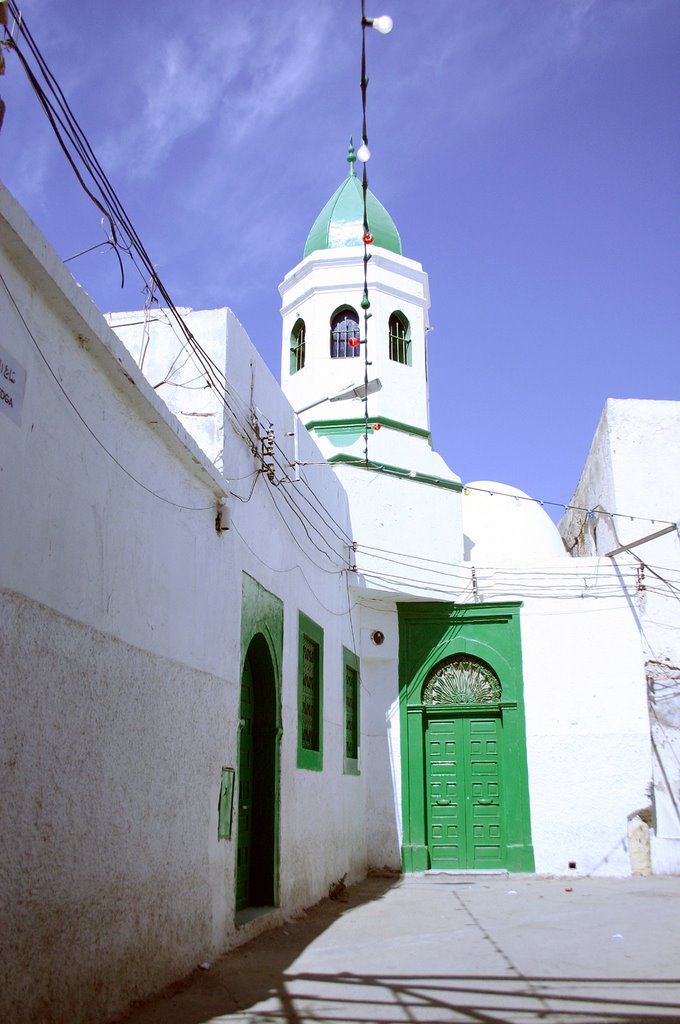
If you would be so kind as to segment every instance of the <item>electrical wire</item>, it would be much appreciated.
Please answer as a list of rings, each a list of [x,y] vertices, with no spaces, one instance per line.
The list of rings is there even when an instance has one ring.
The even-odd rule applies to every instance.
[[[653,519],[621,512],[609,512],[599,507],[591,508],[542,499],[537,499],[527,495],[517,495],[484,487],[476,487],[466,483],[463,487],[463,494],[471,491],[488,494],[488,495],[514,499],[517,503],[521,501],[530,502],[542,506],[546,505],[561,508],[565,511],[576,511],[586,514],[588,520],[592,520],[596,514],[612,518],[622,518],[630,520],[672,526],[676,523],[660,519]]]
[[[339,522],[332,515],[328,509],[321,501],[315,490],[310,485],[304,473],[300,469],[300,480],[290,477],[287,472],[287,468],[291,467],[287,454],[275,440],[275,447],[280,453],[283,459],[286,460],[284,466],[279,459],[277,463],[288,480],[293,484],[301,482],[309,492],[311,499],[298,490],[301,498],[311,505],[312,499],[317,508],[317,513],[322,519],[326,519],[332,532],[335,527],[339,532],[334,534],[338,539],[342,539],[349,545],[353,545],[353,539]],[[325,460],[318,465],[329,465]],[[295,466],[301,466],[297,462]]]
[[[196,363],[198,374],[192,381],[204,378],[207,386],[213,388],[230,416],[234,429],[264,464],[264,460],[258,450],[259,429],[252,430],[254,417],[226,379],[225,375],[193,335],[182,315],[171,299],[126,213],[118,196],[98,161],[85,135],[77,121],[60,86],[45,61],[16,5],[15,0],[8,0],[8,7],[18,22],[17,32],[25,41],[52,98],[47,95],[16,40],[11,37],[8,44],[16,53],[58,140],[81,186],[109,223],[112,237],[101,244],[111,246],[117,254],[123,279],[124,275],[119,249],[129,256],[148,289],[142,266],[150,276],[166,305],[164,313],[181,346],[180,352],[171,365],[172,372],[182,351]],[[310,528],[337,558],[338,554],[318,526],[309,523],[309,519],[297,503],[297,498],[303,498],[309,507],[313,507],[311,501],[299,488],[295,488],[295,497],[284,496],[285,503],[301,524],[309,540],[317,550],[331,560],[331,556],[314,541],[309,532]],[[363,141],[367,146],[366,101],[365,28],[367,24],[362,0],[362,123]],[[347,543],[352,541],[342,526],[326,510],[324,515],[315,508],[315,513],[337,541],[342,539],[333,527],[339,529]],[[366,200],[368,187],[366,165],[364,160],[362,183],[365,237],[369,235]],[[542,506],[546,504],[581,512],[590,517],[594,510],[556,502],[538,501]],[[601,515],[655,523],[667,521],[600,511]],[[69,142],[92,181],[91,188],[87,185],[68,146]],[[469,486],[465,489],[481,491],[527,501],[537,501],[527,496],[511,495]],[[364,297],[368,302],[367,281],[368,243],[364,242]],[[284,482],[295,484],[279,460],[274,460],[282,475],[276,486]],[[322,503],[301,473],[304,485],[320,508]],[[659,576],[659,580],[675,592],[672,582]],[[365,331],[367,330],[368,306],[365,306]],[[167,380],[163,382],[186,387],[187,383],[178,384]],[[282,516],[282,511],[275,502],[276,511]],[[401,552],[403,558],[416,558]],[[367,416],[367,396],[365,396],[365,412]],[[334,525],[328,523],[327,514]],[[100,193],[93,194],[92,187]],[[140,481],[135,481],[147,489]]]
[[[274,489],[267,489],[266,493],[268,494],[276,511],[295,544],[304,555],[308,561],[321,571],[331,575],[342,571],[342,569],[331,570],[315,561],[311,556],[308,550],[301,545],[292,528],[276,502]]]
[[[214,509],[214,503],[207,506],[189,506],[172,501],[150,488],[131,473],[116,457],[99,438],[82,415],[68,394],[46,357],[23,315],[11,292],[3,275],[0,272],[0,280],[26,331],[50,374],[68,403],[80,421],[95,441],[124,474],[146,492],[161,501],[179,509],[190,511],[204,511]]]
[[[281,515],[281,511],[276,503],[275,495],[280,495],[289,509],[291,510],[302,527],[305,534],[309,542],[319,553],[323,555],[332,563],[337,560],[341,559],[344,567],[348,567],[348,561],[330,546],[327,550],[319,546],[312,537],[308,528],[308,524],[299,512],[297,508],[289,498],[287,492],[283,489],[269,489],[267,493],[271,495],[273,503]]]
[[[105,239],[104,241],[83,250],[67,258],[63,259],[64,264],[68,263],[84,255],[106,246],[111,246],[115,244],[109,239]]]
[[[15,51],[46,114],[57,139],[83,189],[108,221],[123,280],[124,274],[119,248],[130,254],[136,252],[148,276],[155,275],[158,290],[171,312],[207,379],[238,424],[239,419],[230,401],[229,388],[223,373],[196,340],[169,296],[110,182],[98,161],[84,133],[80,127],[59,85],[46,63],[23,18],[17,27],[17,34],[24,39],[53,100],[45,93],[16,39],[10,37],[8,45]],[[19,13],[13,0],[8,0],[10,12],[18,19]],[[91,188],[85,183],[83,172],[91,178]],[[83,173],[78,168],[75,157],[79,159]],[[127,239],[127,245],[122,241],[121,232]],[[93,188],[100,194],[95,196]]]
[[[298,481],[288,475],[287,469],[289,464],[283,464],[274,454],[272,458],[274,463],[280,470],[282,477],[277,486],[285,482],[292,485],[293,491],[287,491],[304,500],[310,509],[329,530],[333,539],[351,547],[353,543],[351,538],[330,514],[325,515],[327,510],[308,483],[307,487],[314,500],[314,504],[307,495],[295,486]],[[319,528],[310,523],[310,525],[327,544],[327,539]],[[286,457],[279,445],[275,441],[275,447]],[[337,526],[341,533],[335,531],[333,526]],[[329,544],[330,550],[335,550],[334,546]]]

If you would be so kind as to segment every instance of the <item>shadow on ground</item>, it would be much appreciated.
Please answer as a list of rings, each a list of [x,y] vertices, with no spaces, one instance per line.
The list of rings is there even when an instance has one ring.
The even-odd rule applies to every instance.
[[[532,958],[513,956],[511,935],[520,936],[529,926],[517,903],[510,915],[501,903],[497,919],[503,923],[505,939],[473,911],[471,896],[466,900],[454,894],[472,891],[472,881],[420,879],[409,885],[394,879],[371,878],[347,891],[339,900],[324,900],[295,921],[260,936],[220,958],[207,972],[197,971],[155,999],[135,1008],[124,1020],[128,1024],[407,1024],[668,1024],[680,1024],[680,979],[672,966],[653,978],[655,959],[625,954],[617,944],[615,960],[600,960],[601,939],[591,931],[605,911],[597,903],[592,924],[583,933],[581,916],[573,933],[586,954],[577,965],[565,945],[566,923],[556,939],[544,939],[551,957],[531,971]],[[556,908],[578,910],[568,890],[558,883],[524,883],[543,902],[540,919],[553,924]],[[454,930],[432,930],[435,946],[425,944],[428,935],[419,926],[418,913],[435,905],[444,912],[452,895],[460,907],[453,917]],[[507,896],[506,883],[492,887],[484,882],[478,900]],[[442,973],[439,952],[457,968],[455,973]],[[652,924],[658,919],[651,901],[647,913]],[[399,903],[402,924],[394,916],[394,897]],[[351,911],[359,911],[355,919],[340,920]],[[585,891],[581,908],[591,903]],[[509,919],[515,920],[512,932],[507,931]],[[371,904],[370,916],[360,911]]]
[[[300,1018],[293,1009],[287,992],[288,978],[287,969],[310,945],[315,939],[346,913],[367,903],[379,900],[399,881],[399,876],[372,877],[346,890],[333,899],[324,899],[283,926],[261,934],[247,943],[229,951],[212,963],[208,972],[198,969],[149,999],[135,1002],[126,1016],[117,1018],[115,1024],[201,1024],[245,1010],[273,997],[286,1008],[287,1017],[267,1014],[251,1016],[253,1020],[278,1020],[300,1022]],[[250,1020],[250,1015],[233,1019]]]

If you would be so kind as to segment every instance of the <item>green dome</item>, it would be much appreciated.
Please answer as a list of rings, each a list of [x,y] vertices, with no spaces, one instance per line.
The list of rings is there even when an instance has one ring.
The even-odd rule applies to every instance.
[[[356,158],[351,139],[348,154],[349,171],[347,177],[327,202],[311,228],[304,248],[304,258],[315,251],[333,248],[363,245],[363,203],[362,186],[353,166]],[[401,241],[397,228],[388,212],[369,189],[367,195],[367,221],[374,240],[373,244],[402,255]]]

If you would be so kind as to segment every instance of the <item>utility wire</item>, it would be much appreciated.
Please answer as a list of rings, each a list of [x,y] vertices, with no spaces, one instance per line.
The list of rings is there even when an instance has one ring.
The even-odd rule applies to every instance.
[[[205,377],[208,386],[213,388],[231,417],[234,429],[263,462],[258,446],[261,438],[253,416],[244,415],[245,404],[234,391],[223,372],[198,342],[170,297],[118,196],[98,161],[85,135],[77,121],[56,79],[50,70],[23,19],[17,29],[36,63],[50,95],[45,92],[16,39],[10,41],[46,114],[57,139],[82,187],[106,219],[111,229],[111,244],[121,265],[121,275],[124,280],[119,248],[130,256],[147,288],[143,268],[157,290],[182,335],[181,344],[196,362],[198,372]],[[292,500],[286,499],[288,505],[301,522],[300,511]],[[17,19],[18,11],[13,0],[9,0],[10,10]],[[91,186],[86,183],[83,173],[89,175]],[[134,253],[139,257],[142,267],[138,266]],[[76,156],[84,172],[79,171]]]
[[[521,501],[560,508],[566,511],[570,510],[584,513],[589,521],[597,515],[613,518],[617,518],[647,522],[654,524],[659,523],[666,526],[675,526],[674,522],[661,519],[653,519],[621,512],[610,512],[603,509],[598,506],[591,508],[542,499],[538,499],[527,495],[517,495],[484,487],[477,487],[466,483],[463,488],[463,494],[473,491],[503,498],[513,498],[517,503]]]
[[[68,394],[46,357],[23,315],[11,292],[3,275],[0,272],[0,280],[26,331],[38,352],[47,369],[66,400],[73,410],[80,421],[95,441],[124,474],[145,491],[157,499],[177,508],[190,511],[205,511],[214,508],[214,504],[196,507],[183,505],[167,498],[150,488],[131,473],[106,446],[100,439],[84,418]]]

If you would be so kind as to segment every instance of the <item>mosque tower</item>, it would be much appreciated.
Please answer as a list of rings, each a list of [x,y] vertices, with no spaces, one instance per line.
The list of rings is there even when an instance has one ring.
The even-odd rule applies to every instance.
[[[362,519],[367,487],[371,489],[371,505],[393,510],[381,519],[382,527],[392,520],[397,536],[403,532],[410,513],[420,522],[423,514],[442,517],[443,535],[434,542],[445,544],[436,556],[458,561],[464,556],[460,516],[460,480],[431,447],[427,367],[428,310],[430,305],[428,279],[420,263],[403,256],[399,232],[389,213],[369,190],[367,194],[367,219],[372,241],[367,247],[366,294],[370,305],[367,326],[364,321],[364,219],[362,186],[355,170],[355,150],[350,140],[347,176],[319,213],[307,237],[303,259],[286,276],[280,287],[283,320],[281,382],[283,391],[327,459],[334,465],[352,504],[353,519]],[[366,376],[370,383],[367,407],[362,394]],[[375,474],[382,478],[376,489]]]

